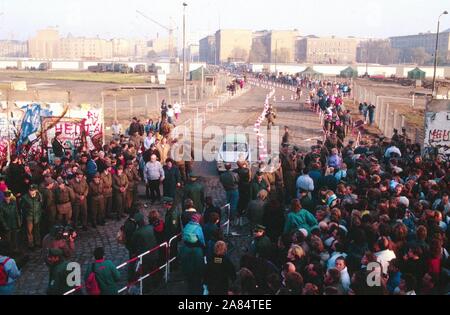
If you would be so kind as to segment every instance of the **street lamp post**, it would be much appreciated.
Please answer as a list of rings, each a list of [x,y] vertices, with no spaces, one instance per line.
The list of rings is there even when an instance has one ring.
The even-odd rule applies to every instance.
[[[186,94],[187,87],[186,76],[186,11],[187,3],[183,3],[183,92],[185,96]]]
[[[447,15],[449,11],[445,11],[439,16],[437,26],[436,42],[434,60],[434,69],[433,82],[433,86],[432,97],[435,98],[436,96],[436,79],[437,65],[437,61],[438,47],[439,41],[440,23],[440,19],[442,16],[443,15]]]

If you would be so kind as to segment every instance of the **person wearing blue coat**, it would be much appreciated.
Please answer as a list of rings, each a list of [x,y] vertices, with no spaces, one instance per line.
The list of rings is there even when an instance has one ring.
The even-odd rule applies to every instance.
[[[181,264],[183,273],[186,278],[188,286],[188,295],[202,295],[202,281],[205,269],[205,256],[204,252],[206,245],[202,228],[200,224],[201,219],[201,215],[197,214],[193,214],[191,220],[184,228],[182,233],[183,245],[180,251]]]

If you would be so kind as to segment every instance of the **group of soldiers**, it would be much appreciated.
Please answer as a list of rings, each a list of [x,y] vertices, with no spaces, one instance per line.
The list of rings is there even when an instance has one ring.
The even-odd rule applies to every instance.
[[[0,230],[3,237],[11,242],[13,248],[18,248],[18,235],[22,228],[25,232],[27,244],[30,249],[41,246],[42,237],[55,225],[70,225],[76,229],[80,227],[84,231],[88,231],[88,222],[94,228],[105,225],[106,219],[114,219],[119,220],[125,217],[125,213],[132,207],[136,199],[138,185],[141,181],[135,158],[125,159],[124,154],[129,157],[129,148],[121,147],[120,152],[111,147],[106,152],[84,152],[73,158],[69,152],[62,157],[56,157],[51,165],[46,157],[38,161],[23,162],[19,156],[13,156],[12,160],[5,173],[5,188],[4,197],[0,206]],[[119,154],[113,157],[112,150]]]

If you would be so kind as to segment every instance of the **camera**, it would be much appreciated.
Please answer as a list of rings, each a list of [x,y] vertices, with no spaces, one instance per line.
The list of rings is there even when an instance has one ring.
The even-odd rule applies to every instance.
[[[62,234],[62,238],[66,240],[75,239],[77,236],[77,234],[74,229],[70,226],[66,226],[63,231]]]
[[[65,240],[69,241],[70,239],[74,239],[78,236],[77,235],[75,231],[71,226],[67,226],[63,227],[64,226],[58,226],[56,229],[56,239],[61,240]]]

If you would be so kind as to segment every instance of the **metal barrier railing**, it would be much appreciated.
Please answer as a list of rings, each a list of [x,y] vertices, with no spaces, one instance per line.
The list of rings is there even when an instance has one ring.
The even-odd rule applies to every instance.
[[[131,264],[138,262],[138,264],[135,268],[137,272],[143,268],[143,260],[145,256],[152,254],[161,249],[165,247],[165,264],[161,265],[145,275],[141,275],[138,279],[128,283],[126,286],[118,290],[119,295],[139,283],[139,291],[141,296],[143,293],[143,281],[152,276],[165,269],[165,281],[166,285],[169,282],[171,269],[170,268],[171,264],[179,258],[176,256],[171,258],[171,251],[173,243],[177,240],[181,238],[182,234],[181,233],[175,236],[174,236],[168,241],[163,243],[148,251],[143,253],[138,256],[131,259],[117,266],[116,269],[118,270],[122,269]],[[226,227],[226,235],[229,236],[231,227],[231,206],[232,205],[228,204],[220,208],[221,212],[226,211],[227,215],[227,220],[221,225],[222,229]],[[72,294],[81,290],[85,286],[81,285],[63,294],[64,296]]]
[[[139,279],[132,282],[128,284],[123,288],[118,291],[119,294],[132,287],[138,283],[140,284],[140,295],[144,294],[143,293],[143,281],[149,277],[157,273],[163,269],[167,267],[167,263],[157,268],[145,275],[140,277]],[[169,243],[165,242],[156,247],[142,254],[131,260],[132,262],[139,261],[139,263],[136,269],[143,268],[143,259],[144,257],[153,253],[161,249],[162,248],[166,248],[166,252],[167,252],[168,244]],[[118,266],[117,269],[119,269]]]

